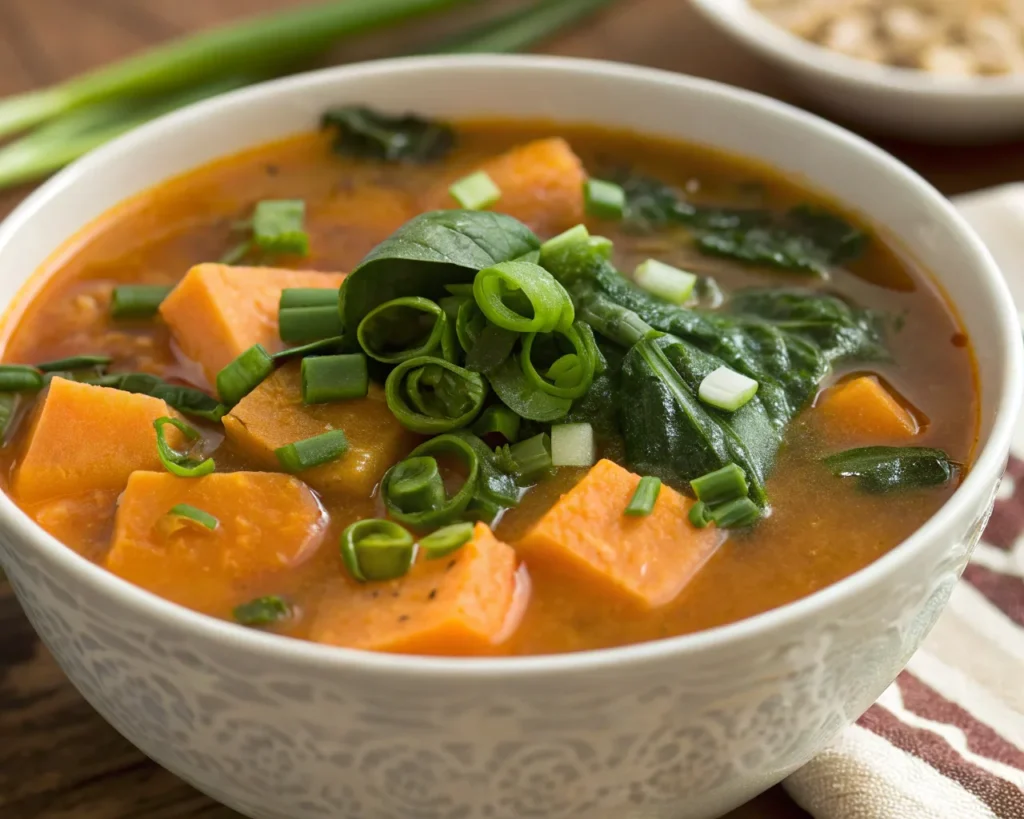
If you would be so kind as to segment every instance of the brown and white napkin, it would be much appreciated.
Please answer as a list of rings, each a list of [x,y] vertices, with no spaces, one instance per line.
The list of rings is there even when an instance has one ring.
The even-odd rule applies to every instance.
[[[909,666],[870,709],[831,746],[784,782],[790,796],[817,819],[1024,819],[1024,421],[1022,417],[992,518],[943,616]],[[1024,314],[1024,185],[1014,185],[961,198],[955,202],[988,245],[1004,271],[1019,310]]]

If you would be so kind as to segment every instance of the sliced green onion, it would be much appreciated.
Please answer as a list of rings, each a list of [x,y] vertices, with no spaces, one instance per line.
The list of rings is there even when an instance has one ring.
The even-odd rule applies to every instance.
[[[698,392],[699,398],[706,403],[717,408],[731,412],[737,410],[751,400],[757,392],[760,383],[723,365],[708,375],[701,381]]]
[[[274,361],[260,343],[249,348],[219,372],[216,378],[217,390],[222,402],[229,407],[233,407],[268,377],[274,369]]]
[[[640,318],[638,314],[620,305],[605,297],[599,296],[588,300],[580,311],[580,319],[603,337],[620,345],[629,348],[642,339],[660,336],[660,332],[656,330]]]
[[[560,420],[567,415],[572,405],[572,399],[555,396],[539,388],[526,377],[520,356],[513,354],[503,364],[488,375],[490,385],[502,402],[521,418],[546,423]]]
[[[408,513],[432,511],[441,508],[446,500],[444,483],[439,471],[436,459],[430,456],[409,457],[394,466],[387,486],[389,502]]]
[[[338,288],[330,287],[328,288],[286,288],[282,290],[279,302],[279,309],[284,309],[306,307],[316,307],[333,306],[337,309],[339,302],[339,293]]]
[[[453,434],[446,434],[435,437],[414,449],[408,458],[388,470],[382,479],[380,494],[391,517],[403,523],[417,528],[442,525],[458,517],[467,509],[477,490],[480,473],[480,458],[474,447],[463,437]],[[427,495],[408,491],[402,492],[404,482],[432,484],[433,480],[432,474],[423,462],[406,468],[405,463],[411,460],[421,461],[429,455],[432,461],[434,455],[454,455],[464,463],[466,470],[464,483],[452,496],[443,498],[440,504],[423,508],[423,502]]]
[[[371,310],[359,323],[356,334],[360,346],[371,358],[386,363],[398,363],[414,358],[436,354],[441,345],[448,320],[444,310],[436,303],[428,299],[419,297],[403,297],[386,302]]]
[[[282,340],[288,343],[302,343],[336,337],[342,334],[342,325],[336,297],[335,303],[329,306],[282,308],[278,315],[279,335]]]
[[[275,449],[275,454],[282,468],[289,472],[296,473],[334,461],[344,455],[350,447],[344,432],[339,429],[335,429]]]
[[[180,431],[188,441],[195,443],[201,440],[199,432],[189,425],[178,419],[164,416],[154,420],[153,424],[156,431],[157,445],[159,459],[166,470],[179,477],[186,478],[195,478],[204,476],[214,471],[215,465],[213,458],[200,459],[192,456],[189,451],[180,451],[172,448],[165,438],[165,426],[171,425]]]
[[[247,239],[230,248],[219,257],[218,263],[231,266],[237,264],[243,260],[253,247],[253,241]]]
[[[593,381],[596,365],[593,348],[589,345],[581,329],[583,322],[574,322],[570,327],[557,330],[572,345],[574,352],[571,358],[565,355],[552,364],[553,372],[549,369],[549,377],[553,379],[553,383],[546,380],[537,371],[531,359],[533,346],[538,336],[536,333],[527,334],[523,340],[521,359],[522,370],[528,383],[541,391],[560,398],[573,399],[582,397],[589,389]]]
[[[483,210],[495,204],[501,198],[501,190],[486,172],[478,171],[454,182],[449,188],[450,194],[462,208],[469,210]]]
[[[0,393],[0,445],[6,443],[8,432],[15,417],[20,401],[18,394],[14,393]]]
[[[710,506],[748,496],[748,486],[744,470],[733,462],[720,469],[691,480],[691,486],[698,499]]]
[[[266,252],[304,256],[309,253],[309,237],[304,228],[305,204],[304,200],[264,200],[257,203],[253,214],[252,225],[254,240],[258,247]]]
[[[291,607],[281,596],[271,595],[258,598],[234,608],[233,617],[239,624],[250,627],[271,625],[290,618],[292,614]]]
[[[314,341],[300,346],[285,349],[270,356],[276,362],[298,357],[315,356],[323,355],[339,351],[342,347],[344,340],[343,335]]]
[[[548,332],[571,325],[575,317],[572,301],[562,285],[544,268],[528,262],[506,262],[479,271],[474,280],[474,297],[481,311],[494,325],[519,333],[535,333]]]
[[[351,524],[343,531],[340,541],[340,548],[343,561],[351,576],[359,582],[391,580],[403,576],[409,571],[415,557],[415,548],[412,535],[402,527],[391,521],[379,519],[366,519]]]
[[[130,319],[147,318],[157,315],[161,303],[174,287],[165,285],[123,285],[114,288],[111,299],[110,308],[110,315],[116,319]]]
[[[585,224],[579,224],[555,236],[541,244],[539,261],[543,264],[547,260],[551,258],[552,254],[556,254],[576,244],[589,242],[590,234]]]
[[[228,411],[227,407],[200,390],[179,385],[172,385],[149,373],[115,373],[80,379],[83,383],[110,388],[132,393],[148,395],[164,400],[167,404],[180,412],[214,422],[219,422]]]
[[[635,267],[634,278],[639,286],[650,293],[674,304],[680,305],[686,302],[690,297],[698,280],[698,276],[654,259],[649,259]]]
[[[711,521],[707,505],[702,501],[697,501],[690,509],[688,516],[689,521],[695,528],[702,529],[707,527]]]
[[[31,366],[11,364],[7,365],[0,365],[0,393],[5,393],[35,391],[42,389],[44,382],[42,374],[37,368]]]
[[[69,372],[84,369],[105,367],[113,361],[111,356],[100,354],[74,356],[45,362],[36,365],[36,369],[44,373],[65,371]]]
[[[551,457],[553,466],[558,467],[564,466],[585,467],[592,466],[596,461],[596,448],[592,426],[588,423],[559,424],[551,428]]]
[[[541,433],[511,446],[507,445],[499,448],[496,453],[508,472],[513,473],[521,480],[528,481],[537,478],[552,468],[551,439],[547,433]]]
[[[614,183],[598,179],[590,178],[584,184],[584,201],[586,212],[595,217],[606,219],[623,219],[626,203],[626,194],[622,187]]]
[[[610,238],[599,236],[591,236],[588,241],[588,246],[606,260],[611,260],[614,248],[614,244]]]
[[[748,498],[744,497],[709,507],[708,512],[709,516],[719,528],[737,528],[750,526],[758,520],[761,513],[756,504]]]
[[[434,560],[446,557],[473,540],[475,526],[467,521],[446,526],[421,539],[419,543],[427,560]]]
[[[186,504],[177,504],[171,508],[167,514],[173,517],[182,519],[196,524],[211,531],[217,530],[220,521],[214,516],[196,507]]]
[[[471,428],[475,434],[482,437],[491,434],[499,434],[509,443],[515,443],[517,439],[521,422],[520,417],[507,407],[499,404],[488,406]]]
[[[302,358],[301,366],[301,387],[303,402],[307,404],[322,403],[366,397],[369,381],[366,357],[360,353]]]
[[[424,356],[402,362],[388,375],[385,385],[385,395],[388,407],[394,416],[408,429],[424,434],[437,434],[469,425],[481,410],[487,395],[486,383],[480,375],[439,358]]]
[[[640,481],[631,499],[624,512],[626,516],[649,516],[653,511],[663,483],[659,478],[651,476],[643,476]]]

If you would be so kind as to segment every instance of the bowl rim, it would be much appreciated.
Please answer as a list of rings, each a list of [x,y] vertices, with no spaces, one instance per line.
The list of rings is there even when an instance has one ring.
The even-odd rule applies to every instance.
[[[759,54],[812,74],[825,75],[838,82],[892,92],[918,95],[938,99],[956,96],[987,100],[1019,100],[1024,94],[1024,74],[960,77],[932,73],[925,70],[879,64],[849,56],[804,39],[775,23],[744,0],[725,2],[721,0],[690,0],[694,7],[706,17]]]
[[[992,320],[1008,344],[992,431],[964,481],[940,509],[909,537],[863,569],[804,598],[739,621],[690,634],[619,647],[550,655],[463,658],[386,654],[320,644],[249,629],[186,609],[125,581],[75,552],[39,527],[6,493],[0,492],[0,526],[92,590],[128,608],[147,610],[154,618],[232,648],[273,655],[279,661],[336,673],[395,674],[462,682],[582,673],[681,658],[726,644],[738,644],[802,620],[857,595],[913,561],[966,508],[983,506],[1002,472],[1020,406],[1024,355],[1019,320],[1007,287],[991,254],[951,203],[914,171],[869,141],[808,112],[766,96],[712,81],[660,70],[596,60],[534,55],[451,55],[394,58],[322,69],[244,88],[172,112],[126,134],[73,163],[32,193],[0,224],[0,249],[49,201],[60,196],[86,170],[107,165],[139,145],[159,138],[168,126],[188,126],[218,109],[249,105],[266,97],[284,96],[313,85],[342,85],[351,78],[434,70],[544,71],[556,75],[622,79],[733,99],[751,108],[755,115],[783,119],[807,132],[809,137],[829,140],[870,158],[941,213],[974,258],[976,275],[997,308]]]

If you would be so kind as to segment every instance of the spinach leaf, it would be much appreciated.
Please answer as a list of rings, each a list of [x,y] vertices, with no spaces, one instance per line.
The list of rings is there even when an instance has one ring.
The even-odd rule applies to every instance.
[[[619,173],[615,176],[626,192],[626,226],[643,231],[652,231],[675,224],[685,226],[695,234],[697,248],[704,254],[730,258],[743,263],[823,276],[829,268],[855,259],[865,251],[870,237],[837,215],[816,206],[798,205],[781,216],[764,209],[718,207],[689,203],[674,186],[639,174]]]
[[[823,462],[835,477],[855,477],[858,487],[864,491],[876,494],[930,487],[941,486],[957,478],[961,470],[960,465],[950,460],[945,452],[935,448],[872,446],[843,451],[824,458]]]
[[[448,210],[424,213],[409,221],[370,252],[344,281],[340,291],[341,311],[346,334],[351,336],[361,320],[371,309],[395,298],[415,295],[437,300],[448,295],[444,285],[471,283],[479,270],[501,262],[512,260],[539,248],[539,240],[526,226],[512,217],[497,213],[478,211]]]
[[[440,160],[452,150],[455,144],[455,134],[451,126],[409,114],[394,116],[381,113],[364,106],[355,105],[329,109],[322,116],[322,127],[335,130],[334,150],[338,153],[390,162],[404,161],[422,163]]]
[[[504,404],[523,419],[541,422],[551,422],[559,420],[566,416],[572,404],[570,399],[558,397],[537,389],[528,382],[522,368],[519,355],[513,354],[487,375],[491,387]]]

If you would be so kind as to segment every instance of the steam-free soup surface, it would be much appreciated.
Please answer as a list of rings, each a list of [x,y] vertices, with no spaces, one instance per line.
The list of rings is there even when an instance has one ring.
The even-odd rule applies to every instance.
[[[878,310],[885,327],[886,360],[838,362],[788,428],[766,487],[771,506],[754,526],[695,530],[680,512],[679,561],[693,561],[694,571],[670,599],[647,605],[521,543],[533,525],[589,471],[584,467],[562,467],[538,483],[494,525],[494,538],[516,550],[513,565],[495,563],[486,571],[515,572],[506,629],[492,641],[372,646],[387,650],[482,654],[540,654],[615,646],[692,632],[755,615],[822,589],[872,562],[906,538],[947,500],[957,482],[887,493],[864,492],[855,480],[833,476],[820,462],[823,455],[865,445],[935,447],[967,469],[978,426],[971,350],[952,312],[926,273],[900,255],[884,225],[865,226],[873,238],[863,255],[820,278],[701,254],[681,228],[637,231],[625,221],[586,216],[589,232],[613,240],[615,266],[628,273],[649,257],[714,280],[727,296],[746,287],[798,287],[838,294],[854,306]],[[589,173],[599,177],[624,168],[668,183],[693,203],[778,211],[806,203],[836,208],[773,170],[697,148],[590,128],[536,123],[482,121],[457,124],[458,145],[435,163],[388,163],[333,153],[329,134],[305,134],[211,164],[135,198],[101,218],[68,244],[35,278],[36,292],[6,318],[4,361],[32,364],[82,353],[109,353],[112,372],[142,371],[213,393],[212,373],[184,352],[191,349],[159,318],[125,322],[108,315],[113,287],[126,284],[177,285],[194,265],[216,261],[239,242],[255,203],[262,200],[305,200],[309,256],[248,257],[243,264],[310,271],[312,286],[333,287],[376,246],[417,213],[456,204],[447,197],[447,185],[511,149],[555,135],[564,137]],[[374,629],[379,621],[429,615],[407,598],[419,576],[361,586],[348,574],[338,551],[339,535],[356,520],[383,516],[379,487],[340,493],[300,473],[271,485],[225,479],[204,496],[219,518],[223,538],[236,520],[234,561],[256,560],[243,549],[252,507],[295,497],[288,515],[257,522],[281,527],[280,550],[288,555],[228,586],[196,591],[209,569],[202,530],[169,536],[166,548],[196,551],[190,572],[153,570],[151,544],[145,509],[118,523],[119,555],[110,561],[121,483],[84,486],[57,498],[20,490],[19,477],[43,398],[24,395],[2,452],[6,489],[30,516],[75,551],[168,598],[228,620],[236,606],[268,594],[289,600],[290,615],[269,628],[285,634],[365,647],[357,628]],[[842,400],[827,408],[831,387],[850,383],[859,375],[870,376],[914,423],[911,433],[897,425],[852,423]],[[203,433],[217,473],[274,471],[272,465],[217,426],[190,420]],[[566,228],[557,198],[545,188],[527,201],[528,223],[543,240]],[[135,473],[127,495],[172,498],[181,478]],[[323,626],[323,613],[357,598],[360,606],[342,625]],[[600,455],[629,468],[621,442],[599,435]],[[691,504],[688,485],[664,486],[659,505],[678,489],[680,510]],[[441,599],[455,583],[429,583],[415,594]],[[397,461],[427,436],[411,434],[392,458]],[[698,288],[702,308],[717,308],[715,297]],[[143,472],[164,473],[155,452]],[[366,417],[389,412],[382,396]],[[93,431],[80,444],[86,449],[104,436]],[[113,451],[93,448],[95,459],[115,458]],[[128,424],[96,415],[95,424]],[[631,549],[633,543],[608,543],[609,549]],[[483,580],[465,577],[458,591]]]

